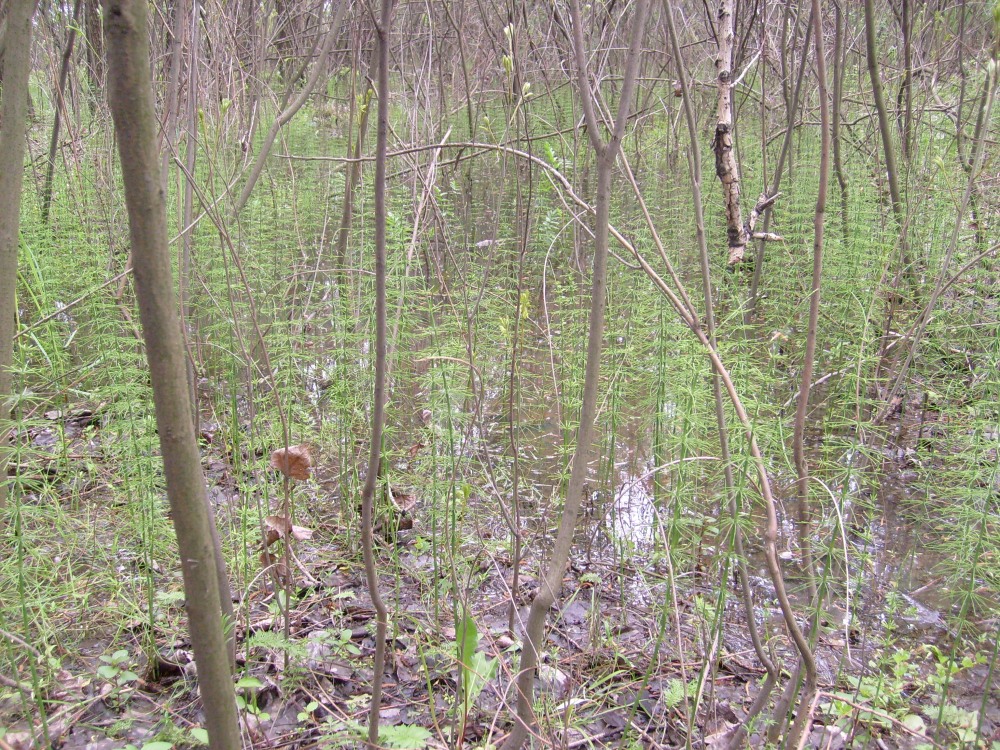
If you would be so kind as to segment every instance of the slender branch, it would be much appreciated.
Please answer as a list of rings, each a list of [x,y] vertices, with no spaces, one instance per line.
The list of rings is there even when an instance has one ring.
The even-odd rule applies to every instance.
[[[375,378],[372,411],[372,427],[368,466],[362,492],[362,543],[366,581],[376,614],[376,633],[367,746],[373,750],[378,749],[380,709],[385,660],[388,612],[380,594],[375,559],[373,535],[373,508],[380,470],[382,435],[384,427],[387,354],[386,230],[387,212],[386,156],[388,135],[388,48],[393,4],[391,0],[382,0],[380,17],[377,24],[379,42],[377,91],[378,103],[376,153],[374,190],[375,200],[376,339],[375,346]]]
[[[565,501],[553,550],[537,593],[530,607],[517,678],[517,720],[502,750],[520,750],[534,722],[533,700],[535,673],[539,661],[548,611],[558,597],[571,549],[593,446],[593,438],[597,411],[606,300],[612,169],[617,159],[635,89],[642,40],[644,36],[648,0],[637,0],[633,13],[630,43],[614,129],[606,143],[602,142],[598,133],[594,101],[596,94],[591,90],[584,52],[583,23],[579,0],[571,0],[570,7],[573,30],[574,54],[577,64],[577,81],[588,124],[588,135],[597,157],[598,172],[596,193],[593,266],[588,338],[582,402],[577,436]]]
[[[269,129],[245,184],[234,204],[233,215],[238,215],[246,204],[262,172],[267,158],[280,129],[291,120],[312,94],[321,75],[326,70],[326,62],[341,26],[348,3],[347,0],[338,0],[338,4],[333,16],[319,56],[307,81],[294,101],[286,108],[282,110]],[[289,88],[286,94],[286,99],[293,83],[296,77],[289,80]]]
[[[753,600],[739,520],[740,514],[737,503],[729,442],[729,434],[722,389],[722,381],[719,371],[713,367],[712,383],[716,417],[726,487],[728,510],[733,521],[733,538],[745,615],[755,653],[767,672],[767,678],[761,689],[762,696],[754,703],[762,709],[780,675],[777,667],[766,652],[756,623]],[[699,134],[690,94],[690,90],[675,27],[672,3],[667,0],[665,16],[669,40],[675,60],[682,97],[682,104],[689,135],[691,154],[689,165],[696,232],[705,304],[705,321],[710,347],[716,349],[716,335],[709,252],[707,244],[701,187],[702,183],[701,155],[698,143]],[[729,746],[734,747],[742,744],[748,722],[743,722],[734,733]]]
[[[813,260],[809,318],[804,359],[801,376],[801,385],[793,429],[793,453],[797,472],[798,526],[803,562],[807,578],[811,604],[816,604],[817,591],[810,534],[809,468],[805,450],[805,428],[815,357],[822,277],[826,202],[830,175],[831,147],[830,112],[823,31],[821,0],[812,0],[812,18],[816,69],[821,118],[821,142],[819,184],[814,216]],[[807,735],[812,712],[806,708],[811,707],[816,697],[817,681],[817,669],[814,659],[803,659],[802,664],[805,674],[804,688],[787,744],[788,748],[799,746],[799,739]]]

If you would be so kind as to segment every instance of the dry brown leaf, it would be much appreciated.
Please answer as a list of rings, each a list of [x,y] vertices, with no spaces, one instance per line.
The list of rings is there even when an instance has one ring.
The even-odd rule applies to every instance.
[[[260,555],[260,561],[263,567],[267,567],[272,566],[278,579],[282,582],[286,582],[290,580],[289,571],[288,567],[282,558],[273,555],[265,549]]]
[[[264,547],[267,548],[272,544],[280,539],[282,535],[277,529],[269,528],[266,531],[264,542]]]
[[[309,447],[305,443],[273,451],[270,457],[270,466],[288,477],[301,480],[307,480],[311,475],[312,460]]]
[[[286,516],[280,515],[271,515],[264,518],[264,525],[266,530],[265,543],[265,547],[269,546],[279,539],[287,538],[289,536],[297,540],[306,540],[312,538],[313,530],[292,524],[290,519]]]

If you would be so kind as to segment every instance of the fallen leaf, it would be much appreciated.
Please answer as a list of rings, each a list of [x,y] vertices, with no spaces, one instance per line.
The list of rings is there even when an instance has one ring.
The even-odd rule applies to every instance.
[[[270,457],[270,466],[288,477],[301,480],[307,480],[311,475],[312,461],[308,444],[300,444],[286,448],[281,448],[273,451]]]
[[[269,546],[277,540],[289,537],[298,540],[309,540],[312,536],[314,532],[310,529],[292,524],[290,519],[286,516],[280,515],[271,515],[264,518],[264,524],[266,531],[265,540],[265,547]]]
[[[260,553],[260,562],[265,567],[273,566],[276,576],[280,582],[285,583],[291,580],[288,567],[283,560],[271,554],[266,549]]]

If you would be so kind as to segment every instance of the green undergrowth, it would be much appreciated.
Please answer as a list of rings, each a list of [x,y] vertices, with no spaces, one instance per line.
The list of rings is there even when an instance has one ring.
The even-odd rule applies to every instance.
[[[570,221],[554,188],[537,174],[528,211],[526,168],[500,154],[440,169],[428,212],[415,215],[424,187],[403,160],[394,160],[388,232],[392,374],[379,509],[380,566],[401,657],[425,685],[412,693],[414,722],[398,717],[384,738],[390,748],[453,742],[478,701],[481,732],[501,702],[470,673],[455,678],[456,630],[469,622],[484,642],[478,663],[494,686],[509,678],[515,645],[504,641],[512,560],[508,505],[516,484],[525,542],[519,617],[536,581],[561,502],[581,399],[589,291],[589,241]],[[865,633],[854,662],[827,657],[831,695],[819,706],[837,721],[849,715],[873,737],[893,732],[892,720],[941,726],[945,743],[982,740],[982,712],[950,687],[956,676],[995,666],[995,643],[984,635],[997,615],[998,367],[996,272],[987,263],[969,273],[940,301],[907,380],[901,409],[884,424],[873,423],[900,356],[879,357],[882,340],[897,341],[926,300],[955,218],[955,190],[924,190],[942,175],[955,187],[965,178],[948,146],[928,139],[908,183],[915,289],[893,289],[896,237],[877,163],[857,149],[852,139],[845,213],[831,184],[815,391],[806,431],[816,507],[813,534],[827,607],[846,606],[849,639]],[[313,688],[312,632],[285,639],[285,614],[318,611],[320,594],[332,597],[322,652],[364,677],[366,604],[359,582],[358,496],[365,469],[371,402],[374,299],[371,173],[365,169],[343,269],[333,259],[345,174],[341,165],[282,157],[341,154],[345,136],[327,123],[342,116],[342,97],[293,120],[240,219],[203,217],[193,233],[188,339],[196,374],[203,462],[238,601],[242,713],[266,724],[271,684]],[[51,225],[42,227],[29,189],[23,207],[13,493],[0,561],[0,621],[40,653],[5,639],[1,672],[32,683],[38,696],[53,693],[62,669],[85,676],[124,707],[183,630],[180,577],[159,462],[150,388],[131,283],[104,283],[125,268],[128,232],[107,144],[90,146],[69,180],[59,169]],[[551,644],[552,669],[585,688],[576,704],[548,696],[539,714],[566,739],[643,714],[650,689],[672,698],[655,709],[694,728],[704,710],[710,669],[678,673],[675,665],[731,635],[746,646],[733,579],[734,561],[708,362],[702,349],[641,272],[613,261],[609,288],[598,445],[571,584],[572,637]],[[772,227],[785,241],[767,245],[757,313],[744,322],[749,271],[730,271],[712,250],[721,354],[748,411],[785,519],[795,512],[791,431],[807,321],[818,142],[802,133]],[[640,182],[671,259],[701,309],[684,150],[655,119],[631,135],[625,153],[643,152]],[[315,532],[296,543],[295,600],[283,599],[261,561],[261,523],[284,509],[284,487],[267,458],[286,443],[312,445],[316,474],[290,490],[294,522]],[[735,482],[751,572],[760,579],[762,512],[747,444],[728,404]],[[303,699],[289,721],[335,744],[357,742],[364,690],[331,706]],[[222,196],[242,156],[208,118],[197,175],[206,202]],[[925,590],[943,625],[927,630],[884,627],[883,592]],[[633,197],[617,189],[613,221],[649,258],[656,252]],[[532,145],[579,186],[594,167],[562,137]],[[178,708],[185,720],[163,720],[145,742],[196,742],[196,721]],[[24,694],[0,687],[0,726],[39,711]],[[783,524],[779,541],[795,598],[804,588],[795,535]],[[746,194],[762,183],[754,133],[742,132]],[[706,192],[710,248],[724,247],[720,200],[713,183]],[[534,128],[560,127],[570,114],[540,101]],[[964,229],[954,269],[981,249]],[[759,592],[769,635],[777,635],[767,586]],[[619,637],[643,623],[646,652]],[[170,180],[171,231],[178,232],[178,185]],[[887,334],[883,322],[894,297],[902,298]],[[531,222],[520,266],[523,215]]]

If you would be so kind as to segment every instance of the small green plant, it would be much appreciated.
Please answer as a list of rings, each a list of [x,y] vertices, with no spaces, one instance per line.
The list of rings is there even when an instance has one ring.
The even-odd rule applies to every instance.
[[[126,665],[130,658],[128,651],[124,649],[120,649],[109,655],[105,654],[100,656],[101,665],[97,669],[98,676],[114,684],[118,687],[122,687],[137,680],[139,675],[127,669]]]
[[[134,720],[130,718],[122,718],[117,721],[108,728],[107,732],[109,737],[116,738],[122,737],[124,735],[130,730],[134,722]]]
[[[400,725],[381,727],[379,739],[382,746],[399,750],[422,750],[427,747],[432,737],[431,733],[425,728],[421,726],[400,724]]]
[[[463,733],[469,713],[485,686],[496,673],[498,666],[497,658],[491,658],[478,651],[479,633],[474,621],[470,616],[466,615],[461,622],[456,642],[460,674],[460,701],[461,719],[460,724]]]
[[[314,700],[309,702],[303,709],[297,713],[297,720],[301,723],[310,722],[313,718],[313,714],[319,707],[318,702]]]
[[[958,742],[965,746],[969,746],[977,740],[977,727],[979,723],[979,712],[966,710],[946,702],[941,708],[940,715],[940,724],[944,727],[953,732]]]
[[[662,697],[665,707],[669,709],[674,709],[681,705],[688,693],[685,685],[682,680],[674,678],[670,680],[666,683],[666,688],[663,693]]]
[[[433,734],[422,726],[401,724],[399,725],[388,725],[380,727],[379,746],[398,750],[424,750],[429,744]],[[367,728],[355,720],[338,721],[329,717],[326,722],[324,736],[331,747],[355,747],[367,738]]]
[[[937,695],[942,695],[947,687],[960,672],[970,669],[979,664],[985,662],[985,657],[981,655],[974,658],[966,654],[960,659],[953,659],[936,646],[932,644],[926,644],[923,649],[935,659],[934,672],[928,676],[927,682]]]
[[[256,690],[263,687],[263,683],[258,678],[250,676],[242,678],[236,682],[237,693],[236,700],[238,708],[250,715],[254,716],[261,721],[266,721],[270,719],[270,715],[261,709],[257,704]]]
[[[343,629],[338,631],[328,631],[323,635],[317,639],[326,644],[336,653],[357,656],[362,654],[361,649],[352,642],[352,631],[349,629]]]

